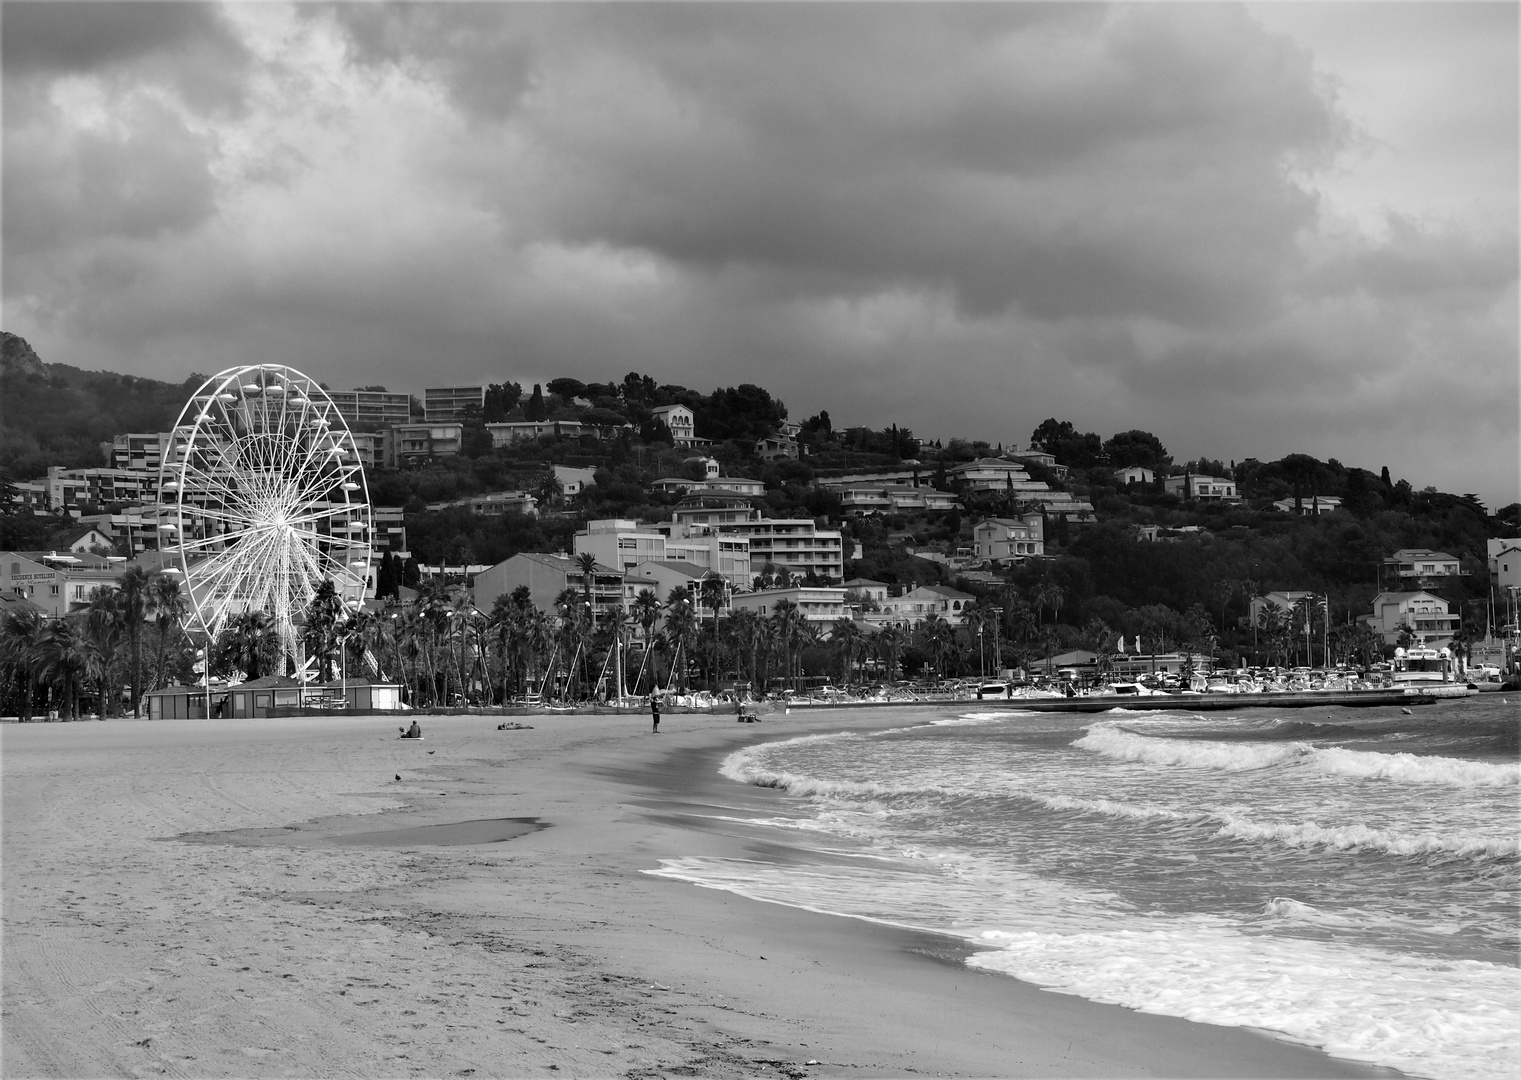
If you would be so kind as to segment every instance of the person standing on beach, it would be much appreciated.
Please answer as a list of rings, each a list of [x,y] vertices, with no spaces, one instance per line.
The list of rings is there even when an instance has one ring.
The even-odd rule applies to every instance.
[[[651,709],[653,725],[652,732],[658,734],[659,732],[660,715],[659,696],[655,694],[651,694]]]

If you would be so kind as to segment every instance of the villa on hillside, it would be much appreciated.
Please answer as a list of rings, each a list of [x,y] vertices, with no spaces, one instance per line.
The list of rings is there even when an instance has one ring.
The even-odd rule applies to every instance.
[[[1373,613],[1359,617],[1359,622],[1370,627],[1382,635],[1386,644],[1397,644],[1402,632],[1408,631],[1417,644],[1430,648],[1439,649],[1449,646],[1459,625],[1459,616],[1452,613],[1448,601],[1425,591],[1409,592],[1380,592],[1373,600]]]
[[[1235,480],[1202,474],[1191,473],[1163,478],[1164,492],[1199,501],[1226,502],[1239,502],[1240,498]]]
[[[1302,516],[1317,516],[1330,513],[1340,508],[1342,501],[1339,496],[1313,495],[1307,499],[1301,498],[1298,512]],[[1273,507],[1280,512],[1291,513],[1295,511],[1295,501],[1291,497],[1274,501]]]

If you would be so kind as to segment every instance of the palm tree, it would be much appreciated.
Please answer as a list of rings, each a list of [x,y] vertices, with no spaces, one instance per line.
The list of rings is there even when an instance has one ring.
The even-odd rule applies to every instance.
[[[888,624],[881,627],[876,637],[874,645],[878,655],[884,662],[886,681],[892,682],[897,676],[898,659],[905,641],[904,631],[895,624]]]
[[[842,679],[848,687],[853,681],[856,660],[865,642],[863,633],[853,620],[842,617],[833,624],[831,632],[831,643],[837,647],[842,665]]]
[[[273,622],[267,613],[256,610],[242,612],[231,617],[224,632],[218,639],[222,654],[221,661],[242,671],[247,680],[257,679],[272,670],[279,642]]]
[[[807,630],[807,622],[795,603],[787,600],[779,600],[774,606],[771,618],[775,637],[781,646],[783,662],[784,678],[792,680],[793,690],[798,689],[794,673],[794,659],[800,667],[800,659],[802,639]],[[799,647],[794,650],[794,643]]]
[[[642,630],[645,645],[647,661],[652,665],[651,671],[652,679],[656,676],[653,667],[654,629],[660,619],[662,605],[654,591],[648,588],[640,590],[632,605],[631,615]]]
[[[333,667],[332,657],[337,645],[340,626],[345,614],[343,602],[332,579],[325,579],[318,584],[306,610],[305,638],[310,655],[318,659],[317,677],[320,682],[333,681],[336,677]]]
[[[741,608],[732,610],[726,622],[726,630],[734,646],[737,668],[739,657],[747,658],[746,679],[753,689],[756,685],[759,647],[763,636],[763,629],[760,616],[755,610]]]
[[[71,620],[59,619],[48,623],[41,635],[36,654],[39,674],[51,691],[56,691],[60,715],[67,714],[68,719],[78,719],[78,695],[81,683],[88,674],[91,658],[87,642]]]
[[[672,590],[666,605],[665,620],[665,634],[672,647],[672,663],[680,661],[679,678],[682,693],[687,689],[687,671],[692,642],[696,636],[697,627],[688,590],[680,587]]]
[[[0,673],[6,674],[6,682],[17,681],[22,685],[20,721],[31,722],[36,689],[39,684],[37,664],[38,649],[46,623],[39,608],[28,606],[21,610],[6,612],[0,624]]]
[[[128,637],[128,630],[123,618],[123,597],[117,590],[106,588],[97,588],[92,591],[91,601],[83,620],[83,638],[88,650],[88,675],[95,680],[98,693],[100,714],[103,718],[112,715],[114,706],[119,700],[121,650]]]
[[[153,688],[158,689],[164,685],[165,654],[169,637],[182,623],[188,611],[187,599],[177,579],[167,574],[159,573],[154,576],[149,595],[150,604],[155,617],[158,639]]]
[[[726,596],[726,580],[719,574],[710,570],[700,579],[699,594],[702,605],[710,609],[713,617],[713,656],[712,689],[716,693],[718,689],[719,669],[719,613],[724,604]]]
[[[121,594],[120,608],[121,618],[125,623],[129,640],[131,700],[134,717],[141,717],[141,643],[142,627],[148,616],[154,585],[153,579],[159,572],[137,564],[127,566],[117,579],[116,588]]]

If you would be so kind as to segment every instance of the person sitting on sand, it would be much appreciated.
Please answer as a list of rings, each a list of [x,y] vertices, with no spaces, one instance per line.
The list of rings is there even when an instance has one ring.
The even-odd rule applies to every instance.
[[[422,738],[420,726],[414,718],[409,728],[401,729],[402,733],[401,737],[409,739],[418,739]]]

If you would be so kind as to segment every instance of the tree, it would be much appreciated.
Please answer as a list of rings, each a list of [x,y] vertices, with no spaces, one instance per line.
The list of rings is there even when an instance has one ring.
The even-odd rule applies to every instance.
[[[119,613],[126,626],[129,640],[131,700],[134,717],[141,717],[141,669],[142,665],[141,646],[142,627],[147,619],[153,587],[153,577],[158,571],[152,571],[141,565],[129,565],[117,579],[116,589],[121,593]]]
[[[42,629],[36,652],[38,674],[50,690],[50,698],[58,703],[59,714],[72,720],[78,718],[78,699],[82,681],[87,676],[91,662],[89,646],[72,620],[58,619],[50,622]]]
[[[275,658],[280,648],[279,641],[273,622],[266,612],[255,610],[238,613],[230,617],[222,634],[218,639],[219,653],[216,664],[223,669],[232,668],[241,671],[247,680],[257,679],[272,671]],[[208,669],[212,660],[208,656]]]
[[[340,621],[345,617],[343,601],[337,592],[334,582],[329,577],[319,583],[305,612],[306,624],[304,634],[309,655],[318,658],[317,674],[319,681],[328,682],[336,678],[333,668],[332,655],[336,647]]]
[[[93,592],[82,625],[83,639],[88,651],[87,673],[96,683],[100,714],[104,718],[113,714],[113,704],[119,701],[122,645],[129,639],[122,609],[122,594],[113,589],[96,587]]]
[[[725,602],[727,590],[727,582],[721,575],[713,571],[708,571],[702,578],[699,585],[699,598],[703,606],[709,608],[712,613],[714,630],[713,638],[714,660],[712,676],[712,688],[716,694],[718,688],[719,666],[719,614]]]
[[[187,599],[177,579],[162,573],[154,574],[150,590],[149,598],[158,634],[156,658],[154,670],[153,689],[161,688],[165,683],[165,659],[169,639],[180,627],[188,611]]]
[[[587,392],[586,384],[573,378],[561,377],[550,381],[546,385],[546,389],[552,394],[559,398],[568,406],[574,398],[585,396]],[[536,385],[535,391],[539,390]]]
[[[19,717],[22,722],[28,722],[32,719],[35,691],[39,688],[38,667],[38,653],[46,620],[36,606],[25,606],[18,610],[5,612],[0,622],[0,674],[5,677],[0,686],[18,682],[22,690]]]
[[[505,421],[509,413],[517,406],[522,396],[522,386],[518,383],[509,381],[502,383],[491,383],[486,386],[481,416],[482,423],[489,423]]]
[[[544,400],[542,388],[539,384],[534,384],[532,395],[524,407],[524,416],[527,421],[544,421],[548,415],[548,410]]]
[[[1172,458],[1158,437],[1151,433],[1133,428],[1129,431],[1117,433],[1103,444],[1103,452],[1111,468],[1123,468],[1138,466],[1160,472],[1171,466]]]

